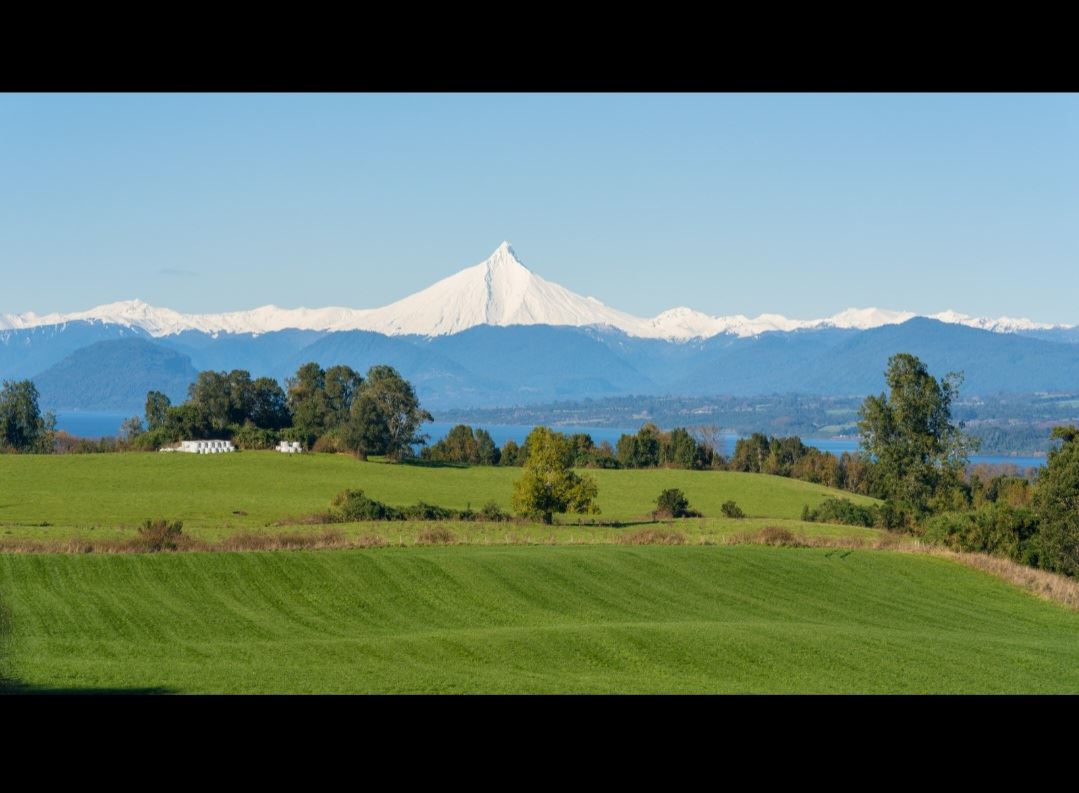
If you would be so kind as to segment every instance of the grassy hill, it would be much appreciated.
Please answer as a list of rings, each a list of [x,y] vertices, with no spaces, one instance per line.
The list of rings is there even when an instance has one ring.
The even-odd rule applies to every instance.
[[[147,518],[166,517],[184,521],[184,532],[211,538],[235,530],[260,528],[289,516],[299,516],[326,509],[334,495],[346,488],[362,488],[373,498],[398,506],[420,501],[454,508],[479,507],[491,499],[508,511],[513,480],[521,476],[521,469],[492,467],[436,467],[360,462],[346,455],[284,455],[273,452],[244,452],[230,455],[124,454],[41,456],[0,455],[0,537],[56,537],[73,532],[94,530],[100,535],[125,527],[127,532]],[[724,521],[720,516],[720,504],[733,498],[749,516],[774,522],[797,521],[804,503],[813,506],[830,495],[841,495],[863,503],[871,500],[787,478],[729,472],[662,470],[589,470],[598,482],[601,519],[631,521],[649,514],[661,489],[679,487],[686,493],[692,506],[704,513],[708,527],[757,528],[762,521]]]
[[[89,690],[191,692],[1079,692],[1079,615],[974,570],[938,558],[888,552],[758,547],[489,547],[464,546],[308,552],[129,555],[0,555],[0,603],[6,616],[6,634],[0,642],[0,667],[16,691]]]

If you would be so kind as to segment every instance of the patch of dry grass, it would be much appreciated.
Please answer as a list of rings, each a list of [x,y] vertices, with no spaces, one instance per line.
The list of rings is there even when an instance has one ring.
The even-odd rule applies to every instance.
[[[456,543],[456,535],[448,529],[442,526],[437,526],[418,531],[415,541],[417,545],[447,545]]]
[[[682,532],[664,529],[643,529],[636,531],[618,535],[618,544],[637,545],[685,545],[686,537]]]

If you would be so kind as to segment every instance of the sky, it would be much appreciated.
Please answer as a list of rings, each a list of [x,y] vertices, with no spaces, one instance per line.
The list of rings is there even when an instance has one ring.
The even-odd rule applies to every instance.
[[[1079,95],[1007,94],[733,94],[125,94],[2,94],[0,103],[0,313],[74,311],[133,297],[185,312],[237,311],[262,305],[378,307],[486,258],[502,240],[509,240],[525,265],[546,279],[642,317],[680,305],[719,315],[771,312],[806,319],[869,306],[929,313],[952,309],[973,315],[1027,317],[1044,322],[1079,324]]]

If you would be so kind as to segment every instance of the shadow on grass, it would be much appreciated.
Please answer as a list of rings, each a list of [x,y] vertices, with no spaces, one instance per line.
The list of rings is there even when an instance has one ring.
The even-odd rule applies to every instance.
[[[83,688],[67,687],[56,687],[32,684],[28,684],[18,680],[0,681],[0,696],[13,695],[142,695],[178,693],[173,689],[162,687],[87,687]]]
[[[634,520],[607,520],[609,521],[596,520],[578,523],[574,522],[568,522],[557,524],[564,528],[625,528],[639,526],[659,525],[671,522],[649,518],[643,518]]]
[[[466,463],[428,460],[424,460],[417,458],[411,458],[400,461],[402,465],[417,467],[434,468],[457,468],[462,469],[472,467]]]

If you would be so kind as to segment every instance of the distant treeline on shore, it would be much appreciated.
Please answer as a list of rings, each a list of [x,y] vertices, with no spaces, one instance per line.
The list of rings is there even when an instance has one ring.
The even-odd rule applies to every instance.
[[[475,409],[435,412],[436,420],[477,425],[516,425],[637,426],[646,421],[665,427],[719,424],[727,432],[745,436],[754,433],[815,438],[858,435],[858,412],[864,397],[796,394],[773,394],[748,397],[742,396],[662,397],[650,396],[616,397],[503,408]],[[1043,455],[1055,446],[1049,435],[1053,427],[1079,422],[1079,393],[1012,393],[967,398],[953,407],[954,418],[964,424],[966,431],[980,440],[980,453],[990,455]]]

